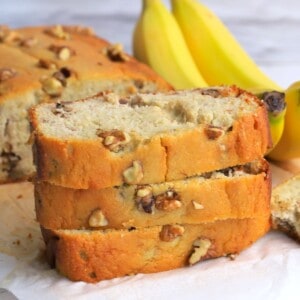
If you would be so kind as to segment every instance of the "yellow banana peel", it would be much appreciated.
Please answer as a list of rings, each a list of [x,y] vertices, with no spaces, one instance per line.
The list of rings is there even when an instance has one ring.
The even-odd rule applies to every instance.
[[[141,15],[136,24],[133,36],[133,55],[139,60],[147,64],[175,88],[180,89],[198,87],[203,87],[207,85],[200,72],[197,68],[191,54],[188,49],[181,31],[174,17],[171,13],[160,0],[143,0],[143,6]]]
[[[194,59],[205,80],[210,85],[229,85],[234,84],[244,89],[253,88],[258,88],[278,90],[282,89],[265,74],[260,69],[242,47],[228,29],[214,13],[199,1],[195,0],[171,0],[173,13],[182,31],[187,44]]]

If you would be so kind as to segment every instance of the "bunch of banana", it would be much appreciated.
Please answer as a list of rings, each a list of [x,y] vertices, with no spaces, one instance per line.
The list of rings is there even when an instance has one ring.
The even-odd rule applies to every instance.
[[[171,0],[173,13],[182,31],[187,44],[196,63],[203,76],[209,85],[234,84],[245,89],[258,88],[280,90],[282,89],[260,70],[256,64],[244,50],[231,33],[218,17],[210,10],[205,6],[196,0]]]
[[[149,65],[172,85],[177,89],[208,86],[198,69],[185,42],[183,35],[174,17],[162,3],[160,0],[143,0],[143,6],[142,13],[135,27],[133,38],[133,52],[135,57],[141,61]]]
[[[275,160],[282,161],[296,158],[300,158],[300,81],[297,81],[288,87],[285,92],[285,96],[287,104],[287,110],[285,118],[285,124],[282,136],[279,142],[275,148],[269,153],[268,157]]]

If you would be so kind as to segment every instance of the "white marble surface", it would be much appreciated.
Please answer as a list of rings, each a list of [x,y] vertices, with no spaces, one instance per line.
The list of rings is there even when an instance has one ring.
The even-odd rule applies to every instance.
[[[228,0],[224,1],[214,0],[202,0],[218,14],[257,63],[275,80],[282,85],[286,86],[293,81],[300,79],[300,0],[254,0],[248,1]],[[14,0],[8,1],[0,0],[0,7],[1,15],[0,22],[8,24],[13,27],[44,24],[82,24],[94,27],[97,33],[112,42],[121,42],[127,51],[131,53],[131,41],[133,28],[141,9],[142,0],[132,0],[128,1],[120,0],[44,0]],[[169,7],[169,1],[164,1]]]

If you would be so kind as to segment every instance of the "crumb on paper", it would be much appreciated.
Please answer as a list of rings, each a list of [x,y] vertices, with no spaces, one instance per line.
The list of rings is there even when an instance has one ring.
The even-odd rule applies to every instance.
[[[17,199],[19,199],[23,198],[23,195],[21,194],[20,193],[17,197]]]
[[[227,255],[229,259],[233,261],[234,260],[236,259],[237,255],[236,253],[232,253],[232,254]]]

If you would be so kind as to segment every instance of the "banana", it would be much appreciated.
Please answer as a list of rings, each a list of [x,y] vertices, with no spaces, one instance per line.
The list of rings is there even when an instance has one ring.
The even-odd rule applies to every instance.
[[[282,136],[279,142],[275,148],[269,153],[268,157],[274,160],[281,161],[292,159],[300,157],[300,81],[297,81],[288,87],[285,92],[285,96],[287,104],[287,109],[285,119],[285,124]]]
[[[253,88],[261,88],[265,89],[282,90],[279,86],[263,73],[217,16],[205,6],[196,0],[171,0],[173,13],[182,31],[187,44],[196,63],[203,76],[209,85],[234,84],[244,89]]]
[[[133,55],[139,60],[149,65],[155,71],[177,89],[182,89],[196,87],[203,87],[207,86],[190,53],[180,29],[174,17],[160,0],[143,0],[143,6],[141,15],[135,26],[133,37]]]
[[[273,91],[259,90],[258,89],[250,91],[254,94],[259,98],[265,102],[268,113],[268,117],[270,128],[271,135],[272,139],[272,148],[269,150],[268,155],[274,148],[279,142],[282,136],[284,128],[285,122],[286,107],[287,107],[285,99],[285,93],[278,91]]]

